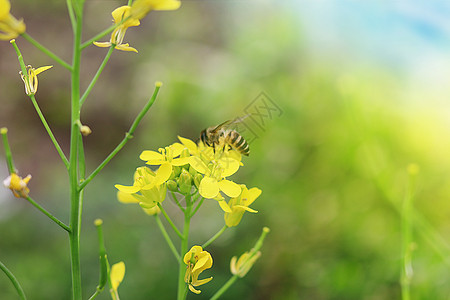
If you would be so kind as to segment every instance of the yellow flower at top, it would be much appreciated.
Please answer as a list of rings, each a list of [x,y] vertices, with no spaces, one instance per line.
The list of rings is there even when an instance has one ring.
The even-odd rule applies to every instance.
[[[135,0],[131,7],[131,16],[137,19],[142,19],[152,10],[160,10],[162,11],[175,10],[179,8],[181,4],[181,2],[177,0]]]
[[[260,195],[262,191],[258,188],[254,188],[248,189],[245,185],[241,185],[242,193],[237,197],[230,199],[228,205],[232,211],[225,213],[224,217],[226,225],[229,227],[237,226],[240,222],[242,218],[245,211],[253,213],[257,213],[257,211],[250,208],[249,207],[256,199]]]
[[[211,256],[209,252],[203,250],[201,246],[193,246],[190,251],[186,253],[183,259],[184,263],[187,264],[187,268],[184,279],[186,283],[188,283],[190,291],[197,294],[201,293],[201,291],[194,288],[194,287],[202,285],[212,280],[212,277],[205,279],[198,280],[200,273],[207,269],[212,267],[213,261]]]
[[[10,10],[11,6],[9,0],[0,0],[0,40],[9,40],[15,38],[19,35],[25,32],[26,27],[22,19],[18,20],[10,14]]]
[[[15,197],[20,198],[27,198],[30,190],[27,186],[27,185],[31,178],[31,175],[26,176],[28,177],[22,178],[18,175],[16,173],[12,173],[11,175],[6,178],[3,182],[4,186],[12,191]]]
[[[34,95],[37,91],[38,84],[38,80],[37,75],[53,67],[54,66],[46,66],[40,67],[36,69],[34,68],[30,65],[26,66],[27,72],[26,76],[20,71],[19,73],[23,82],[24,81],[26,94],[29,96]]]
[[[186,147],[179,143],[175,143],[167,147],[158,149],[159,152],[147,150],[143,151],[140,156],[140,160],[146,161],[146,164],[151,165],[159,165],[167,163],[173,166],[181,166],[185,165],[189,163],[187,157],[178,157]]]
[[[125,20],[122,24],[115,28],[111,35],[110,42],[94,42],[94,45],[101,47],[109,47],[114,46],[117,50],[138,52],[134,47],[130,47],[128,43],[123,43],[123,41],[126,31],[129,27],[141,25],[139,19],[130,16],[130,12],[131,8],[130,6],[121,6],[113,11],[112,14],[115,25]]]

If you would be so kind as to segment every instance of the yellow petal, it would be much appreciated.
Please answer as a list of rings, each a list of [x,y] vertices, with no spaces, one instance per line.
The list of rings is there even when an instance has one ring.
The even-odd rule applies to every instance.
[[[209,177],[205,176],[201,181],[200,183],[199,190],[200,195],[207,199],[210,199],[216,197],[219,193],[219,185],[216,179]]]
[[[153,151],[146,150],[142,152],[139,158],[144,161],[159,161],[164,160],[164,156],[161,154],[157,152]]]
[[[195,272],[199,270],[199,269],[204,270],[211,267],[213,262],[212,263],[212,258],[210,254],[206,251],[203,251],[202,250],[200,259],[196,262],[192,272]]]
[[[138,192],[140,189],[140,187],[134,186],[127,186],[116,184],[115,187],[116,188],[120,191],[125,193],[132,194]]]
[[[161,212],[160,208],[156,205],[154,207],[150,208],[145,208],[141,206],[144,212],[148,215],[155,215],[160,213]]]
[[[194,153],[196,153],[198,151],[198,147],[197,147],[196,143],[188,139],[178,136],[178,138],[185,147],[189,150],[191,154]]]
[[[170,10],[174,10],[178,9],[181,5],[181,3],[180,1],[172,0],[165,0],[161,1],[152,1],[154,2],[153,7],[154,10],[160,10],[165,11]]]
[[[130,12],[130,6],[123,6],[116,8],[111,14],[114,20],[114,24],[115,22],[116,24],[123,20],[125,18],[129,16]]]
[[[221,200],[223,201],[218,201],[219,204],[223,211],[227,213],[232,213],[232,211],[229,206],[226,202],[227,201]]]
[[[155,185],[160,185],[167,181],[171,175],[172,173],[172,167],[170,163],[163,163],[159,168],[156,173],[155,180]]]
[[[194,293],[196,294],[200,294],[202,292],[200,290],[196,290],[190,283],[189,286],[189,290]]]
[[[198,172],[202,174],[210,174],[210,171],[206,164],[198,157],[196,156],[193,156],[189,157],[189,164]]]
[[[247,206],[251,205],[261,194],[262,193],[261,189],[254,187],[247,191],[247,193],[243,193],[242,198],[242,204],[244,204]]]
[[[241,193],[241,187],[237,184],[231,181],[227,180],[220,180],[222,181],[218,182],[218,185],[221,191],[223,191],[227,196],[232,197],[238,197]]]
[[[109,42],[93,42],[93,44],[99,47],[110,47],[113,45]]]
[[[190,157],[185,157],[181,158],[177,158],[173,159],[171,163],[173,164],[171,165],[178,166],[182,166],[188,164],[189,164],[190,160]]]
[[[9,15],[10,11],[10,2],[6,0],[0,0],[0,20],[2,20],[6,18]]]
[[[128,43],[124,44],[120,44],[115,46],[115,49],[123,51],[132,52],[138,53],[138,50],[132,47],[130,47]]]
[[[213,279],[213,277],[209,277],[211,278],[201,279],[203,280],[198,280],[194,283],[191,285],[195,286],[199,286],[207,283]]]
[[[44,67],[40,67],[35,70],[35,75],[37,75],[53,67],[54,66],[42,66]]]
[[[122,281],[124,277],[125,273],[125,266],[124,262],[121,261],[121,262],[114,264],[111,268],[110,273],[110,277],[111,281],[112,289],[116,291],[118,287]]]
[[[179,143],[175,143],[169,146],[170,150],[171,148],[172,153],[172,157],[176,157],[180,155],[183,150],[184,150],[185,146]]]
[[[223,158],[219,160],[219,165],[223,168],[222,177],[226,177],[230,176],[238,171],[240,165],[239,161],[236,160],[232,158]]]
[[[258,211],[252,209],[246,206],[238,205],[237,205],[232,208],[237,208],[253,213],[257,213]]]
[[[232,257],[232,258],[230,262],[230,270],[233,275],[236,275],[238,271],[236,266],[237,256],[236,256]]]
[[[183,259],[186,265],[187,264],[189,263],[193,253],[194,255],[203,251],[203,250],[201,246],[196,245],[196,246],[191,247],[191,248],[185,255]]]
[[[138,203],[139,201],[132,195],[128,193],[123,193],[125,192],[118,191],[117,194],[118,201],[124,203]]]

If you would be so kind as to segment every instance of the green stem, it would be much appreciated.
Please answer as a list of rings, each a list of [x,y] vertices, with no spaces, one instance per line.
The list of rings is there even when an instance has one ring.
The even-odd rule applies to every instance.
[[[200,201],[197,205],[191,216],[192,217],[195,215],[201,206],[204,200],[203,196]]]
[[[154,216],[158,226],[166,241],[168,245],[175,257],[178,262],[180,260],[180,256],[177,251],[175,246],[174,245],[167,232],[158,215],[156,213]]]
[[[100,219],[96,219],[94,223],[97,228],[98,236],[99,251],[100,267],[100,274],[99,283],[94,294],[89,298],[89,300],[93,300],[94,299],[103,291],[105,286],[107,282],[108,276],[107,277],[108,271],[108,265],[106,251],[104,244],[102,225],[103,221]]]
[[[25,199],[29,202],[40,211],[43,213],[58,225],[62,228],[68,232],[72,231],[71,230],[69,226],[68,226],[57,218],[55,217],[45,209],[36,202],[30,197],[29,196]]]
[[[69,17],[71,22],[72,28],[73,30],[76,26],[76,20],[73,9],[72,2],[71,0],[66,0],[67,10],[68,8]]]
[[[16,169],[15,169],[9,144],[7,136],[7,128],[4,127],[0,129],[0,133],[2,136],[3,143],[4,147],[5,153],[8,169],[10,174],[15,173],[17,173]]]
[[[185,282],[184,278],[186,270],[186,266],[183,260],[184,255],[188,252],[188,243],[189,231],[191,215],[192,204],[190,200],[190,195],[186,195],[186,209],[184,213],[184,218],[183,237],[181,241],[180,258],[179,262],[179,266],[178,287],[177,300],[183,300],[186,298],[187,292],[186,294],[187,286]]]
[[[6,275],[10,280],[14,286],[16,290],[19,295],[20,299],[25,300],[26,300],[26,297],[24,292],[21,286],[16,278],[10,270],[1,262],[0,263],[0,268]]]
[[[30,100],[31,98],[34,107],[40,119],[46,130],[56,149],[67,169],[69,167],[69,163],[59,144],[56,139],[45,118],[36,100],[34,95],[30,95]]]
[[[228,289],[239,277],[238,275],[233,275],[216,293],[209,299],[212,300],[216,300],[224,294]]]
[[[49,50],[49,49],[42,45],[25,32],[22,35],[24,38],[38,49],[48,56],[54,60],[59,64],[70,71],[72,71],[72,66],[71,66],[55,54]]]
[[[402,263],[400,283],[401,283],[402,299],[404,300],[408,300],[411,298],[410,291],[410,287],[411,279],[413,274],[412,267],[412,219],[413,209],[412,205],[414,185],[414,177],[416,173],[410,172],[408,187],[403,204],[401,215],[402,223]]]
[[[180,209],[181,210],[184,212],[185,210],[182,206],[178,200],[178,199],[173,191],[170,191],[173,199],[176,203]]]
[[[222,233],[228,228],[225,224],[217,233],[206,242],[202,245],[202,248],[206,248],[208,246],[221,235],[222,235]]]
[[[109,60],[114,49],[114,47],[110,47],[103,61],[92,80],[90,83],[88,87],[82,96],[80,100],[80,105],[82,106],[86,99],[89,94],[97,81],[103,70]]]
[[[34,95],[32,94],[33,95],[29,95],[34,107],[40,118],[55,147],[65,165],[67,169],[68,167],[68,162],[62,150],[52,132],[49,126],[38,105]],[[28,75],[23,58],[23,57],[14,39],[9,42],[13,45],[13,46],[17,54],[22,73],[28,83],[29,80]]]
[[[71,83],[71,130],[70,145],[69,168],[69,175],[71,194],[70,226],[71,230],[69,235],[70,247],[72,278],[72,300],[82,300],[80,258],[80,249],[81,201],[80,192],[78,188],[78,145],[80,132],[77,123],[80,118],[80,75],[81,53],[80,44],[81,46],[82,20],[82,2],[76,2],[74,9],[77,17],[74,30],[73,57]]]
[[[158,203],[158,206],[166,219],[170,225],[176,233],[181,239],[183,239],[183,235],[182,234],[173,222],[169,216],[165,211],[161,204]]]
[[[133,134],[142,119],[148,111],[153,104],[156,99],[158,93],[161,86],[161,82],[156,82],[155,89],[153,95],[138,115],[132,124],[129,131],[126,134],[123,140],[119,144],[108,156],[79,186],[79,190],[82,190],[106,165],[123,147],[133,136]]]

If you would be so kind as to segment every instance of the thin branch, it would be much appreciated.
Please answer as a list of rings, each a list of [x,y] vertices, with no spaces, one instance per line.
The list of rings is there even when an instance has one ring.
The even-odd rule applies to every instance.
[[[175,247],[167,232],[158,215],[156,213],[155,215],[155,219],[159,228],[165,239],[169,247],[174,255],[176,260],[178,261],[180,260],[180,256]]]
[[[48,217],[57,224],[61,227],[68,232],[72,232],[71,231],[70,227],[55,217],[45,209],[32,199],[31,197],[27,196],[26,200],[28,201],[34,206]]]
[[[129,131],[126,133],[124,138],[119,144],[97,168],[79,185],[79,190],[82,190],[109,162],[125,145],[133,136],[133,134],[142,119],[148,111],[153,104],[156,99],[157,95],[162,84],[158,81],[155,85],[155,89],[152,96],[145,106],[138,115],[132,124]]]
[[[163,208],[161,204],[158,203],[158,206],[166,219],[169,223],[178,236],[182,239],[184,238],[182,234],[178,229],[171,219],[170,218]]]

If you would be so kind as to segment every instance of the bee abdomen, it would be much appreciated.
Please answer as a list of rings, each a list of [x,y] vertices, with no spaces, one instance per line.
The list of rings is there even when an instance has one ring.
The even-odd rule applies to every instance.
[[[248,142],[236,131],[232,130],[227,134],[225,139],[228,144],[234,148],[243,155],[244,155],[248,156],[250,151]]]

